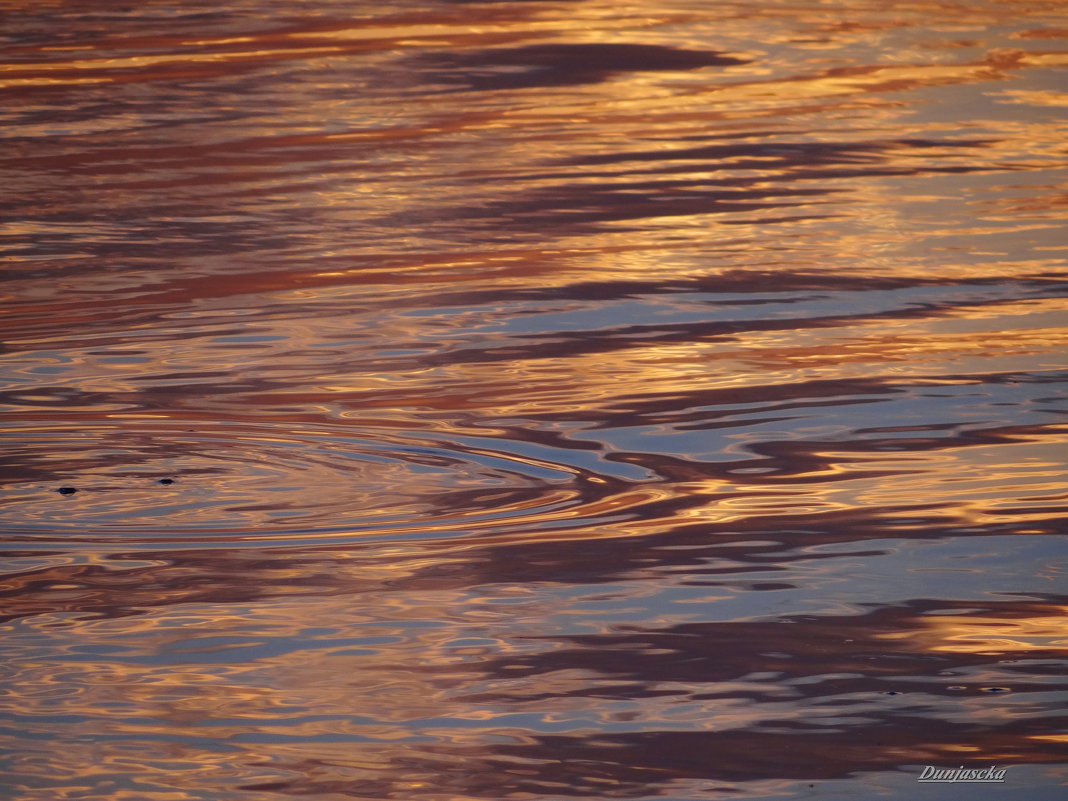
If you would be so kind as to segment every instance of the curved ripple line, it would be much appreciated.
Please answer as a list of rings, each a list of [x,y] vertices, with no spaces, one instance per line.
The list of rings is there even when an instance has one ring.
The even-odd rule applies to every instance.
[[[378,431],[361,426],[355,436],[347,427],[232,424],[193,429],[147,421],[123,420],[121,428],[114,424],[52,425],[20,430],[19,458],[26,466],[18,480],[8,483],[8,495],[1,508],[8,532],[35,537],[59,534],[87,537],[133,537],[145,542],[207,534],[226,534],[228,538],[267,540],[295,536],[367,533],[437,532],[461,527],[508,528],[593,513],[613,483],[587,470],[493,447],[461,444],[436,437]],[[58,493],[64,487],[77,489],[76,493]]]

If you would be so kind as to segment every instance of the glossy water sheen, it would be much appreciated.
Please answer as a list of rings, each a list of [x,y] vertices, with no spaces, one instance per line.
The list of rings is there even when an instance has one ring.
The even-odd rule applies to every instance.
[[[736,0],[555,0],[516,2],[282,0],[2,0],[0,199],[6,260],[4,416],[2,745],[7,798],[19,800],[172,801],[834,798],[1054,800],[1068,780],[1057,693],[1065,688],[1066,328],[1064,207],[1068,10],[1056,0]],[[916,784],[922,767],[994,766],[1008,770],[1004,786]]]

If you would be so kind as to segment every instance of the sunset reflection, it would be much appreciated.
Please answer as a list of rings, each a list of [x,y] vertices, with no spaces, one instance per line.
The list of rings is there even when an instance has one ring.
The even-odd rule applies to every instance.
[[[301,798],[472,801],[626,798],[954,798],[975,788],[915,783],[924,766],[1006,767],[1005,797],[1052,801],[1067,782],[1055,719],[1063,702],[1066,344],[1062,89],[1064,10],[1049,2],[799,3],[408,1],[375,7],[325,0],[113,4],[0,1],[5,256],[3,411],[2,699],[5,790],[12,801],[279,801]]]

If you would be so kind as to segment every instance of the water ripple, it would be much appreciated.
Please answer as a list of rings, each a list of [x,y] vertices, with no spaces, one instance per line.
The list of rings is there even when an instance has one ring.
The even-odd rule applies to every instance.
[[[12,801],[278,801],[300,797],[429,801],[595,798],[915,798],[923,766],[1004,767],[1006,800],[1050,801],[1063,795],[1064,555],[1068,391],[1064,217],[1064,8],[1052,0],[874,3],[545,0],[403,0],[374,6],[343,0],[147,0],[137,3],[0,0],[0,242],[4,248],[0,460],[0,783]],[[925,783],[924,793],[946,801],[965,789]]]
[[[226,425],[181,429],[165,422],[127,419],[120,424],[87,422],[75,428],[41,426],[20,432],[20,446],[13,455],[37,480],[11,483],[3,509],[8,519],[21,521],[8,529],[13,533],[36,534],[35,539],[123,536],[159,543],[172,536],[227,535],[222,541],[345,533],[351,535],[494,529],[582,516],[582,509],[607,493],[609,481],[585,470],[503,450],[489,442],[467,444],[360,427],[356,433],[341,426],[327,428],[298,425]],[[77,490],[67,496],[57,491],[63,488]]]

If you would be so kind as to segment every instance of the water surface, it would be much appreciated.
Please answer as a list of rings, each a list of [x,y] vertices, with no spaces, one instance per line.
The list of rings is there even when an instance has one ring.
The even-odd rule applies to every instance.
[[[1045,801],[1064,791],[1066,477],[1065,124],[1068,17],[1061,2],[733,2],[594,0],[507,2],[268,0],[105,2],[0,0],[0,231],[4,246],[2,539],[4,772],[7,798],[183,801],[826,798]],[[1006,768],[1004,786],[916,784],[923,766]]]

